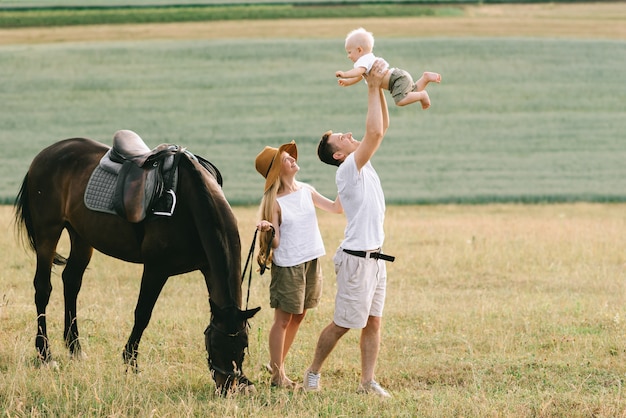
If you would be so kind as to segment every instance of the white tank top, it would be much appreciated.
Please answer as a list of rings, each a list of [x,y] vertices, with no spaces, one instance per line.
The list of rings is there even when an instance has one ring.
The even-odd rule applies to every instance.
[[[300,184],[301,188],[295,192],[277,198],[281,211],[280,240],[279,246],[273,250],[273,262],[277,265],[283,267],[294,266],[318,258],[325,255],[325,249],[318,225],[315,207],[313,202],[311,190],[308,185]]]

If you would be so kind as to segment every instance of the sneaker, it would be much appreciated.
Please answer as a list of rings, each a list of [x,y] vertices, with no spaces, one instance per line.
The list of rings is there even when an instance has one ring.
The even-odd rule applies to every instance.
[[[320,391],[320,383],[321,373],[314,373],[307,369],[305,372],[304,377],[303,387],[305,391]]]
[[[385,398],[389,398],[392,396],[374,380],[373,380],[365,384],[360,384],[358,390],[357,388],[357,393],[364,394],[370,394],[379,396]]]

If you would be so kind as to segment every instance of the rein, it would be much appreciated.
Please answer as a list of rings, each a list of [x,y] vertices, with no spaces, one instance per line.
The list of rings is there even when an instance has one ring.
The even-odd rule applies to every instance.
[[[248,266],[253,258],[258,230],[256,228],[253,238],[242,275],[241,282],[243,283]],[[252,276],[252,266],[250,265],[247,294],[246,303],[246,311],[248,308],[248,304],[250,295],[250,291]],[[267,248],[265,256],[266,261],[269,255],[271,248],[271,243],[275,235],[275,230],[273,226],[269,228],[271,228],[271,235],[270,242]],[[260,268],[260,274],[263,275],[267,267],[264,263]]]

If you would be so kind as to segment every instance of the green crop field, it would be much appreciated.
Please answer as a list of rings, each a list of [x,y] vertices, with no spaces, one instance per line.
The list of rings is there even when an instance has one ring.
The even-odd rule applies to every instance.
[[[176,143],[212,160],[224,172],[226,196],[235,204],[257,202],[262,179],[253,168],[254,156],[266,145],[275,145],[295,139],[301,148],[301,180],[309,181],[326,194],[334,193],[333,170],[317,161],[315,145],[326,128],[363,135],[366,94],[364,84],[342,89],[335,84],[334,72],[349,66],[340,39],[273,39],[167,40],[0,46],[0,142],[3,148],[0,170],[0,196],[6,201],[12,200],[31,159],[40,149],[57,140],[81,135],[108,143],[117,129],[133,129],[152,147],[164,142]],[[375,49],[394,65],[410,70],[416,76],[426,69],[442,73],[443,83],[428,87],[433,106],[425,112],[416,106],[397,108],[387,94],[392,122],[383,146],[375,159],[390,203],[515,201],[626,200],[626,189],[624,133],[626,129],[626,71],[626,43],[613,40],[475,38],[379,38]]]

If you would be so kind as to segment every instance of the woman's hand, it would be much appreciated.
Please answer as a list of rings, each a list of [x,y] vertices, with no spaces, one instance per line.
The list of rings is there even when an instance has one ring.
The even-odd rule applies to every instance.
[[[270,221],[263,220],[259,222],[256,227],[258,231],[265,232],[269,231],[274,228],[273,227],[272,223],[268,222]]]

